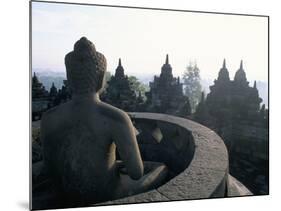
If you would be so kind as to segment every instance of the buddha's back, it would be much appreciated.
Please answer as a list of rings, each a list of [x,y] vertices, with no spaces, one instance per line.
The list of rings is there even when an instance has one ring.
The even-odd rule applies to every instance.
[[[71,101],[48,111],[43,116],[41,122],[41,138],[43,145],[43,150],[45,166],[51,176],[56,182],[57,186],[61,189],[66,200],[74,203],[78,202],[83,204],[99,202],[105,200],[111,200],[113,196],[117,198],[122,196],[124,188],[127,184],[122,184],[116,165],[115,158],[116,146],[120,156],[129,177],[134,180],[140,179],[143,175],[143,165],[135,134],[133,125],[128,115],[123,111],[100,101],[99,95],[105,85],[106,59],[101,53],[97,52],[94,45],[87,38],[83,37],[75,43],[73,51],[69,52],[65,57],[65,62],[67,73],[67,78],[72,97]],[[149,179],[145,184],[150,184],[153,179]],[[127,188],[129,193],[133,190]]]
[[[109,198],[113,188],[116,184],[118,179],[118,174],[115,168],[115,155],[116,147],[113,141],[110,131],[111,120],[107,115],[107,109],[96,105],[91,101],[81,102],[72,101],[47,112],[42,119],[42,126],[49,132],[44,134],[44,158],[49,170],[61,185],[64,191],[69,195],[77,200],[94,200],[101,201],[105,198]]]

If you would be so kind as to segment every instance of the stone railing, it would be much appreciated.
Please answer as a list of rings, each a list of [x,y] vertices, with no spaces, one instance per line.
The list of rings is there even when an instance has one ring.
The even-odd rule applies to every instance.
[[[184,200],[191,199],[197,199],[217,197],[224,197],[228,196],[228,155],[227,150],[223,141],[215,132],[191,120],[163,114],[149,113],[129,113],[137,131],[137,135],[141,153],[144,161],[153,161],[162,162],[166,164],[170,171],[169,180],[161,186],[148,192],[116,200],[103,203],[101,204],[113,204],[136,203],[156,201]]]

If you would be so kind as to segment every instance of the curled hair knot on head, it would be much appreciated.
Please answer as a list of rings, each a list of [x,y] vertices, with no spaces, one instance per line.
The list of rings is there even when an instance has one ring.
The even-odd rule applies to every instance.
[[[72,93],[77,94],[84,94],[93,92],[97,92],[102,89],[103,83],[103,79],[105,74],[106,68],[106,59],[103,54],[96,51],[94,44],[85,37],[83,37],[74,44],[74,50],[69,53],[65,56],[65,61],[67,76]]]

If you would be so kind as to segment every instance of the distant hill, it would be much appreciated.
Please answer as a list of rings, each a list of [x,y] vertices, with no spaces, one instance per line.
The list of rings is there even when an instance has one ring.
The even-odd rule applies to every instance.
[[[34,72],[36,72],[36,74],[46,75],[55,76],[65,76],[66,72],[65,69],[59,68],[52,69],[46,68],[33,68],[32,70],[32,74]]]
[[[49,91],[53,83],[55,84],[56,88],[60,89],[61,88],[63,84],[63,80],[67,79],[66,78],[66,76],[65,72],[57,72],[45,69],[33,69],[32,74],[35,72],[37,76],[38,77],[40,82],[45,86],[46,90],[48,90]]]
[[[36,72],[36,74],[47,90],[49,91],[53,82],[54,82],[55,86],[59,89],[61,88],[63,84],[63,80],[67,79],[66,78],[66,73],[62,71],[54,71],[47,69],[42,69],[36,68],[38,69],[33,69],[32,73],[33,72]],[[268,107],[268,83],[263,81],[257,81],[257,89],[258,87],[260,97],[263,99],[263,103]],[[149,82],[153,81],[155,75],[151,74],[146,74],[148,75],[135,75],[139,80],[141,82],[149,86]],[[201,82],[202,88],[205,92],[206,95],[210,92],[209,87],[210,86],[214,84],[214,79],[202,79]],[[250,83],[251,87],[253,85],[253,81],[251,81]]]
[[[133,76],[137,77],[140,82],[144,84],[149,85],[149,82],[152,82],[154,79],[154,74],[147,74],[145,75],[135,75]]]

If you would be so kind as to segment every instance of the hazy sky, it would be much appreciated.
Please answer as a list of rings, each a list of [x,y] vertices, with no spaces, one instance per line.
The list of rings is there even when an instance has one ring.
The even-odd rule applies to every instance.
[[[225,57],[231,79],[239,67],[240,59],[244,59],[244,68],[249,81],[255,80],[267,81],[268,75],[268,45],[267,18],[259,17],[182,12],[121,8],[61,4],[32,2],[32,68],[50,69],[56,71],[64,71],[64,56],[73,49],[73,45],[80,37],[85,36],[95,44],[97,50],[105,55],[108,65],[108,71],[114,73],[120,56],[127,75],[159,74],[161,67],[165,60],[165,56],[168,52],[174,76],[181,76],[189,62],[196,60],[201,72],[201,77],[207,79],[215,79]]]

